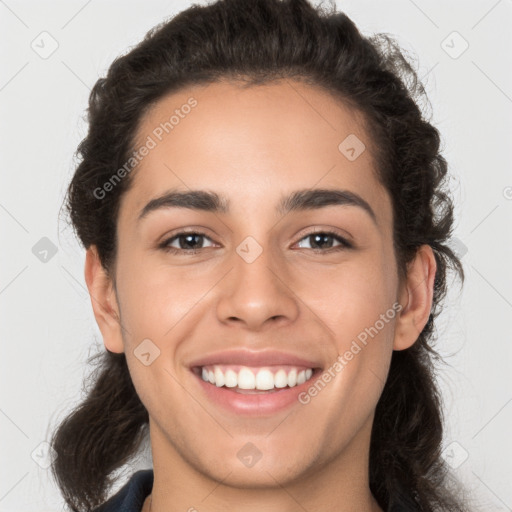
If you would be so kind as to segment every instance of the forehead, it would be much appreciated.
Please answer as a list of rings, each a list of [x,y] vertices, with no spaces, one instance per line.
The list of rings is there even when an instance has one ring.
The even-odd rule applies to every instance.
[[[323,90],[297,81],[284,80],[245,88],[238,83],[224,82],[188,87],[168,95],[156,103],[142,119],[136,136],[135,149],[145,145],[150,148],[135,168],[132,185],[123,199],[121,208],[135,217],[149,200],[171,189],[208,189],[230,198],[230,213],[255,212],[281,198],[283,193],[306,188],[342,188],[361,195],[376,210],[380,210],[379,222],[388,223],[391,209],[388,195],[375,176],[371,142],[367,135],[360,115]]]

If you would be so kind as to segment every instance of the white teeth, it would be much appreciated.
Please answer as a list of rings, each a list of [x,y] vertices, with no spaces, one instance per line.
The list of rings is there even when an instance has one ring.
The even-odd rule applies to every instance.
[[[253,390],[255,389],[265,391],[277,388],[293,387],[302,384],[311,378],[313,374],[313,369],[299,370],[296,368],[289,369],[288,373],[282,368],[273,373],[270,368],[251,369],[248,367],[240,367],[238,373],[231,368],[223,370],[220,366],[214,365],[208,369],[203,367],[201,373],[203,380],[212,384],[218,387],[238,388],[246,390]]]
[[[297,371],[294,369],[292,369],[288,374],[288,384],[290,387],[294,387],[297,383]]]
[[[224,375],[220,369],[221,368],[216,367],[214,371],[215,383],[216,386],[219,387],[223,386],[225,383]]]
[[[236,387],[238,382],[238,377],[236,373],[232,370],[228,369],[225,374],[224,376],[225,382],[225,386],[228,387]]]
[[[274,386],[277,388],[283,388],[287,386],[288,384],[288,379],[286,373],[283,369],[280,369],[274,376]]]
[[[254,374],[247,368],[242,368],[238,374],[238,387],[241,389],[255,389],[256,385],[255,378]]]
[[[260,390],[268,390],[274,388],[274,378],[272,374],[268,369],[262,369],[257,372],[256,378],[256,388]]]

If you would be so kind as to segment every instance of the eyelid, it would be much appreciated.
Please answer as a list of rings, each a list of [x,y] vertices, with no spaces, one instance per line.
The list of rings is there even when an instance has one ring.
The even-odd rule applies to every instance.
[[[176,237],[180,235],[189,234],[195,234],[202,235],[211,239],[211,236],[207,233],[210,231],[206,228],[201,226],[194,226],[190,227],[178,228],[167,233],[161,237],[161,242],[158,242],[158,244],[167,242],[171,239]]]
[[[333,226],[324,226],[318,227],[318,225],[313,226],[309,226],[300,231],[299,233],[297,242],[306,236],[317,233],[324,233],[339,237],[343,239],[347,242],[353,245],[355,244],[354,240],[351,234],[344,230]]]

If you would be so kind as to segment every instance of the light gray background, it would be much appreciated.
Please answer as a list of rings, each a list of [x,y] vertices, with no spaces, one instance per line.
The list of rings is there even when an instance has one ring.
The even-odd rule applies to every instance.
[[[89,90],[115,57],[137,43],[152,26],[190,5],[191,1],[76,1],[48,2],[0,0],[1,67],[0,74],[0,170],[3,179],[0,191],[1,253],[0,278],[1,338],[2,342],[0,416],[0,511],[63,511],[63,502],[44,464],[50,431],[81,398],[83,377],[89,372],[83,362],[97,350],[105,350],[93,316],[83,277],[84,253],[63,221],[58,223],[59,209],[74,166],[73,153],[86,132],[84,116]],[[512,0],[471,1],[351,0],[336,4],[353,19],[363,33],[386,32],[393,34],[407,51],[418,57],[420,77],[424,78],[433,110],[433,121],[441,131],[445,156],[450,164],[457,219],[454,245],[461,252],[468,278],[462,294],[458,285],[452,286],[438,331],[440,340],[439,349],[449,364],[440,375],[447,410],[446,457],[483,511],[512,511],[512,472],[510,430],[512,415],[511,338],[509,321],[512,315],[511,227],[512,209],[511,129],[512,119]],[[49,237],[58,252],[44,263],[31,250],[42,237]],[[56,51],[45,60],[31,48],[31,43],[50,50],[51,40],[42,31],[46,31],[59,43]],[[122,474],[118,487],[135,467],[148,467],[152,462],[147,456]],[[456,59],[452,57],[462,48],[463,40],[451,33],[457,31],[470,47]]]

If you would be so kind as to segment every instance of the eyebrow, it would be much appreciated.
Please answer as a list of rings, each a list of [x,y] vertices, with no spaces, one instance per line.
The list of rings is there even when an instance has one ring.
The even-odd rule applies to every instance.
[[[367,201],[357,194],[348,190],[334,189],[301,189],[293,192],[286,196],[282,196],[276,208],[277,213],[283,216],[290,212],[319,209],[333,205],[358,207],[365,211],[371,218],[374,224],[377,225],[377,219],[375,213]],[[208,212],[225,214],[229,213],[230,201],[225,197],[211,191],[203,190],[197,190],[183,191],[171,190],[149,201],[139,213],[138,222],[150,213],[163,208],[183,208]]]

